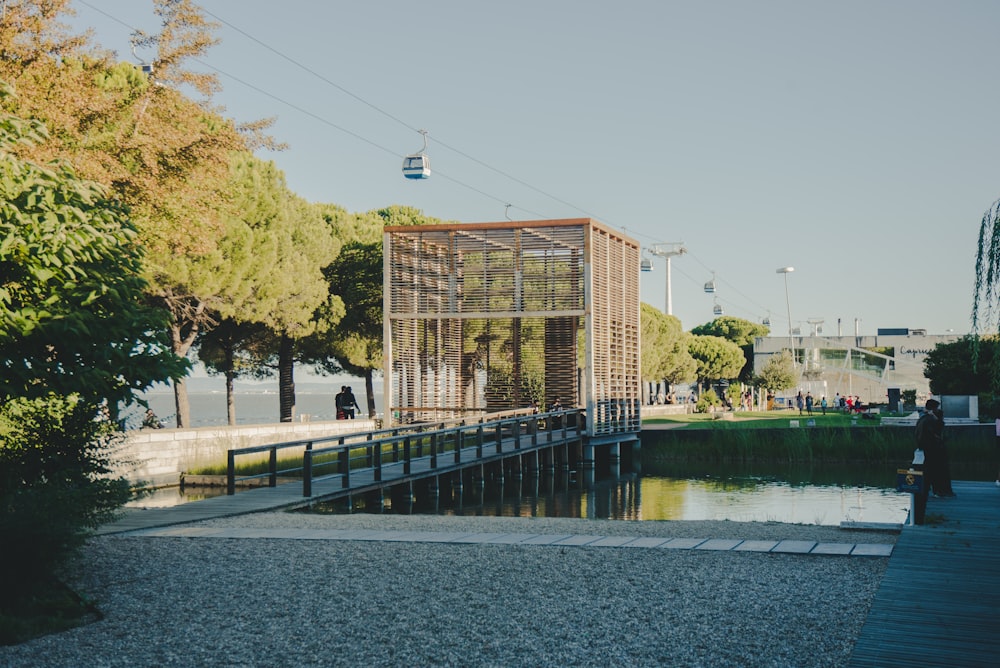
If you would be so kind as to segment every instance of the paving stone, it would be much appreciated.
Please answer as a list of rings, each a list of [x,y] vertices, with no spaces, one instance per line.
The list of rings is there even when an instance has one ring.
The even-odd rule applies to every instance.
[[[786,553],[807,554],[816,546],[816,541],[782,540],[778,544],[772,551],[778,553]]]
[[[672,539],[660,537],[641,537],[630,541],[621,545],[622,547],[637,548],[652,548],[660,546]]]
[[[822,555],[849,555],[854,548],[854,544],[848,543],[819,543],[812,549],[811,554]]]
[[[555,544],[563,545],[581,546],[591,544],[604,538],[604,536],[594,535],[573,535]]]
[[[709,550],[726,551],[731,550],[744,541],[737,539],[709,539],[698,545],[695,549],[702,550]]]
[[[570,537],[572,535],[560,535],[556,534],[554,535],[535,535],[534,537],[526,539],[520,542],[520,544],[537,545],[551,545]]]
[[[675,538],[659,546],[660,548],[671,549],[692,549],[706,540],[702,538]]]
[[[589,547],[615,547],[620,546],[635,539],[635,536],[614,536],[610,537],[605,537],[588,544]]]
[[[744,541],[734,548],[734,551],[770,552],[779,542],[775,540],[751,540],[749,541]]]
[[[851,553],[852,556],[888,557],[892,555],[894,545],[881,543],[879,544],[860,544],[856,545]]]

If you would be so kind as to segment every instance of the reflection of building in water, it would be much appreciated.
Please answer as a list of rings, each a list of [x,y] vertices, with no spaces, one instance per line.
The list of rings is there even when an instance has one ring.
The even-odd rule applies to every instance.
[[[902,328],[898,329],[879,329],[875,336],[784,336],[758,337],[754,344],[754,372],[759,374],[772,356],[789,349],[790,341],[794,348],[794,357],[799,379],[792,395],[798,390],[811,392],[816,399],[825,396],[830,400],[837,395],[859,396],[863,402],[886,402],[889,388],[896,388],[901,391],[916,390],[919,399],[929,394],[929,382],[924,376],[924,363],[928,353],[939,344],[954,342],[962,338],[956,334],[929,335],[923,330]]]

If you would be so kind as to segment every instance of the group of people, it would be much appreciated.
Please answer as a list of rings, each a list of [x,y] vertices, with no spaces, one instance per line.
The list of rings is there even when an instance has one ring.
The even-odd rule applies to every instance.
[[[349,386],[342,386],[340,392],[335,395],[336,419],[355,419],[356,413],[360,409],[352,390]]]
[[[812,415],[817,402],[809,390],[804,396],[800,390],[796,397],[796,405],[801,416],[804,410],[808,415]],[[819,406],[823,415],[826,415],[826,410],[828,406],[828,402],[824,394],[819,401]]]

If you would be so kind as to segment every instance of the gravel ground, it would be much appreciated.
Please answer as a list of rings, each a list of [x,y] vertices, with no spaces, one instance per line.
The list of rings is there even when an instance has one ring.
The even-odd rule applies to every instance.
[[[77,589],[97,602],[104,620],[0,650],[1,666],[759,666],[841,666],[846,664],[887,564],[888,559],[683,550],[267,539],[179,538],[108,536],[91,540],[69,577]],[[896,534],[839,530],[835,527],[736,522],[633,522],[540,518],[472,517],[266,513],[204,522],[211,526],[549,533],[894,543]]]

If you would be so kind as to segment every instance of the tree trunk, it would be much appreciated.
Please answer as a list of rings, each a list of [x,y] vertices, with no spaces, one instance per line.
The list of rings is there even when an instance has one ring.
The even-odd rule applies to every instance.
[[[191,323],[186,336],[182,332],[182,327],[175,318],[174,322],[171,326],[172,352],[181,357],[186,357],[197,335],[199,328],[196,321]],[[182,378],[174,382],[176,416],[175,414],[177,428],[190,427],[190,406],[185,379]],[[199,306],[198,313],[202,312]]]
[[[293,347],[294,341],[283,332],[279,345],[279,396],[280,422],[290,422],[294,420],[295,406],[295,390],[293,377],[294,367]]]
[[[225,373],[226,385],[226,395],[228,424],[235,427],[236,421],[236,414],[234,392],[234,381],[235,377],[233,355],[233,351],[232,347],[227,347],[226,352],[226,369]]]
[[[186,387],[186,378],[181,378],[174,381],[175,409],[176,427],[181,428],[190,426],[190,406],[189,399]]]

